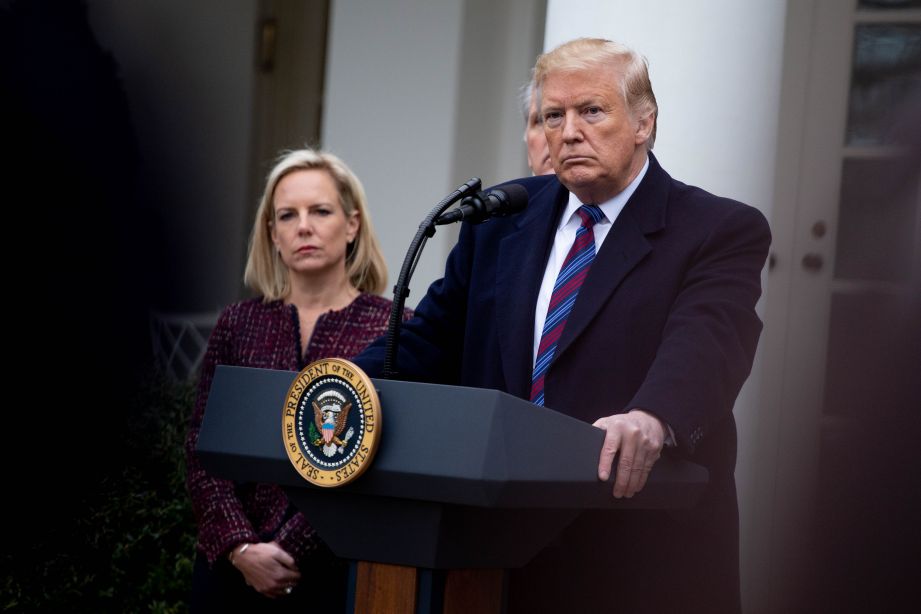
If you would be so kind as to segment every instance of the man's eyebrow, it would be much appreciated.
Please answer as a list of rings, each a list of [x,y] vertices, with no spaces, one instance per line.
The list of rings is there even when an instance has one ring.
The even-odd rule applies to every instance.
[[[561,102],[553,103],[545,102],[541,107],[540,112],[542,112],[549,108],[555,109],[565,107],[572,107],[579,108],[587,106],[599,106],[603,107],[607,106],[603,96],[586,96],[586,97],[574,100],[567,101],[566,103]]]
[[[606,106],[604,98],[601,96],[589,96],[582,99],[578,100],[574,102],[573,106],[577,107],[594,106]]]

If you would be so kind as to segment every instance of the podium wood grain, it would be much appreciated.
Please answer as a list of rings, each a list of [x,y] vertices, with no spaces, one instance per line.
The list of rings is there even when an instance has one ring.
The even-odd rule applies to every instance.
[[[414,614],[416,609],[417,579],[417,571],[414,567],[358,561],[355,598],[355,612],[374,614]]]
[[[500,614],[502,610],[505,571],[500,569],[461,569],[448,571],[445,583],[444,609],[443,614]]]

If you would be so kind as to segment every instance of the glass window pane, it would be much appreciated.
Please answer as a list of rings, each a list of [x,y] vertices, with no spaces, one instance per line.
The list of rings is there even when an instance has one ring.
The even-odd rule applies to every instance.
[[[893,110],[914,94],[921,92],[921,24],[865,24],[856,26],[846,142],[850,145],[877,145],[891,142],[890,123]]]
[[[921,0],[858,0],[858,9],[865,9],[874,10],[883,9],[899,9],[921,7]]]
[[[908,394],[918,377],[917,355],[919,342],[910,332],[918,329],[917,304],[907,293],[902,295],[872,292],[849,294],[832,294],[823,413],[827,415],[865,419],[886,417],[909,411],[916,415],[917,407],[905,407],[912,396]]]
[[[918,204],[918,177],[917,158],[904,157],[879,159],[848,159],[844,161],[842,177],[835,268],[835,277],[839,279],[903,282],[910,278],[913,256],[913,246]]]

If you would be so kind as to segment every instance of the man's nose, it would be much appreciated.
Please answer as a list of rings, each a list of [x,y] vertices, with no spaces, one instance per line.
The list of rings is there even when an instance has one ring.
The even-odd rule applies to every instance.
[[[568,110],[563,117],[562,134],[563,142],[570,142],[577,141],[582,139],[582,133],[579,114],[574,110]]]

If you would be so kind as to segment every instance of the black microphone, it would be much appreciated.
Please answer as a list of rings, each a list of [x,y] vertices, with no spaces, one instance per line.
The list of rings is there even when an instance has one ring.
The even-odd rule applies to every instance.
[[[457,208],[442,215],[436,219],[435,225],[443,225],[461,221],[467,221],[478,224],[492,217],[503,217],[520,212],[527,206],[529,198],[527,190],[519,184],[503,184],[503,185],[488,191],[483,191],[463,199]]]

